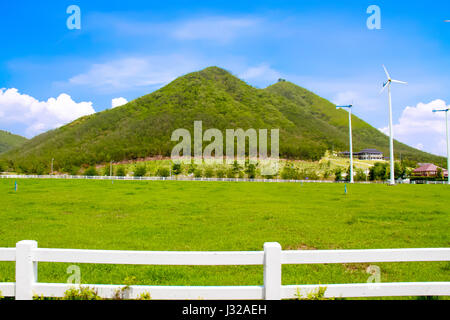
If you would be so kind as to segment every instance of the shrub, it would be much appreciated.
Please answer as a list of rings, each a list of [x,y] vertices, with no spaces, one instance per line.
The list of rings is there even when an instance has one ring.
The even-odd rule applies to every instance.
[[[97,290],[89,288],[90,287],[84,287],[80,286],[79,289],[75,288],[71,288],[66,291],[65,290],[64,296],[62,300],[101,300],[101,297],[98,296],[98,294]]]
[[[355,181],[366,181],[367,177],[367,176],[362,169],[357,169],[356,172],[356,174],[354,178]]]
[[[288,165],[284,166],[281,172],[281,178],[284,180],[298,179],[298,172],[295,167],[291,164],[286,164]]]
[[[145,176],[145,175],[147,171],[146,166],[144,165],[140,165],[138,166],[137,166],[135,171],[134,174],[135,177],[140,177]]]
[[[335,176],[335,181],[339,181],[342,180],[342,169],[340,168],[336,168],[334,172]]]
[[[214,169],[210,167],[208,167],[205,169],[205,173],[204,174],[206,178],[212,178],[214,175]]]
[[[180,163],[174,163],[172,167],[172,172],[176,175],[178,175],[182,173],[182,168]]]
[[[92,166],[85,170],[84,175],[89,176],[97,176],[98,174],[97,170],[96,170],[95,166]]]
[[[123,166],[119,166],[116,171],[116,176],[126,176],[126,172],[124,167]]]
[[[235,178],[236,175],[232,168],[229,168],[226,172],[226,177],[229,178]]]
[[[202,170],[200,169],[195,169],[194,172],[194,177],[198,178],[202,177]]]
[[[149,292],[146,291],[142,293],[138,296],[137,300],[151,300],[151,296]]]
[[[0,161],[0,172],[2,172],[7,171],[8,167],[8,165],[6,161]]]
[[[320,287],[315,291],[309,291],[305,297],[303,297],[299,289],[297,289],[297,293],[296,296],[298,300],[334,300],[329,298],[324,298],[324,295],[327,289],[326,287]]]
[[[168,168],[164,167],[159,167],[156,172],[156,175],[160,177],[168,177],[170,174],[170,170]]]
[[[226,171],[224,169],[220,168],[216,170],[216,174],[217,178],[224,178],[226,175]]]
[[[250,164],[247,166],[246,173],[248,177],[248,178],[253,179],[255,178],[256,174],[256,166],[254,164]]]

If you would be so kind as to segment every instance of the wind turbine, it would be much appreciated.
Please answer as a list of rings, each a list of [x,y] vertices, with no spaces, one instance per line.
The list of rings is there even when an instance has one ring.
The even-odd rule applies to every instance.
[[[348,105],[346,106],[336,106],[336,108],[348,108],[349,110],[349,132],[350,158],[350,183],[354,183],[353,168],[353,157],[352,138],[352,124],[351,120],[352,114],[352,109],[353,105]]]
[[[383,84],[383,87],[380,93],[380,94],[384,91],[386,87],[388,87],[388,91],[389,113],[389,123],[390,143],[390,185],[395,185],[394,162],[393,139],[393,135],[392,112],[391,89],[391,83],[407,84],[407,82],[392,79],[385,66],[383,64],[383,68],[387,77],[387,81]]]
[[[450,144],[449,140],[448,121],[448,113],[450,109],[450,108],[446,108],[448,109],[433,110],[433,112],[445,112],[446,117],[445,122],[446,120],[446,131],[447,149],[447,168],[448,180],[448,184],[450,184]]]

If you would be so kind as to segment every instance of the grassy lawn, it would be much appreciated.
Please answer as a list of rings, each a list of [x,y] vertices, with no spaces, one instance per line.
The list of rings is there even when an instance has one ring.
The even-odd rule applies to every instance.
[[[14,193],[14,179],[1,179],[0,184],[0,247],[14,247],[17,241],[28,239],[38,241],[39,247],[140,250],[202,250],[209,251],[262,250],[264,242],[277,241],[286,249],[340,249],[450,247],[450,188],[445,185],[398,185],[394,187],[383,185],[348,185],[348,194],[344,196],[344,184],[247,183],[243,182],[123,181],[65,180],[18,180],[18,191]],[[262,266],[235,267],[231,266],[206,267],[164,266],[126,266],[81,264],[81,283],[123,284],[126,277],[134,277],[133,284],[174,285],[257,285],[263,282]],[[365,282],[369,276],[365,271],[368,264],[283,266],[283,284],[313,284]],[[409,281],[450,281],[450,263],[433,262],[432,263],[379,263],[382,282]],[[66,282],[68,264],[39,263],[39,282]],[[0,263],[0,281],[14,281],[14,263]]]

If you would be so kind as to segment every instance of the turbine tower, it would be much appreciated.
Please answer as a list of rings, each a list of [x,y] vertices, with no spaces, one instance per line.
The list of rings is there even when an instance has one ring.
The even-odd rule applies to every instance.
[[[353,168],[353,157],[352,138],[352,124],[351,120],[352,116],[352,109],[353,105],[349,105],[345,106],[336,106],[336,108],[348,108],[349,110],[349,138],[350,158],[350,173],[349,171],[350,177],[350,183],[354,183]]]
[[[448,109],[433,110],[433,112],[445,112],[446,130],[447,149],[447,172],[448,178],[447,176],[449,186],[450,184],[450,143],[449,139],[448,120],[448,113],[450,109],[450,108],[446,108]]]
[[[394,162],[393,139],[393,135],[392,112],[391,89],[391,83],[407,84],[407,82],[392,79],[385,66],[383,64],[383,68],[387,77],[387,81],[383,84],[383,87],[380,93],[383,92],[386,87],[388,87],[388,91],[389,113],[389,124],[390,144],[390,185],[395,185]]]

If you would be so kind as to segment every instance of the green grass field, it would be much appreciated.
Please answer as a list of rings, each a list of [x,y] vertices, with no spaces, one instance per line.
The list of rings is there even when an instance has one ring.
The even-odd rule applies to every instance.
[[[344,194],[344,184],[251,183],[239,182],[123,181],[66,180],[42,180],[18,179],[18,192],[14,192],[14,179],[1,179],[0,184],[0,247],[14,247],[19,240],[37,240],[39,247],[138,250],[194,250],[215,251],[262,250],[264,242],[277,241],[286,249],[343,249],[450,247],[450,188],[445,185],[398,185],[394,187],[383,185],[348,185],[348,195]],[[262,266],[220,266],[214,267],[85,265],[80,265],[82,283],[122,284],[126,278],[135,277],[132,284],[175,285],[257,285],[263,282]],[[283,266],[283,284],[313,284],[365,282],[369,276],[365,271],[368,264],[338,265],[295,265]],[[450,263],[446,262],[417,263],[380,263],[382,282],[409,281],[450,281]],[[39,263],[39,282],[66,282],[68,264]],[[3,262],[0,266],[0,282],[14,281],[14,264]]]

